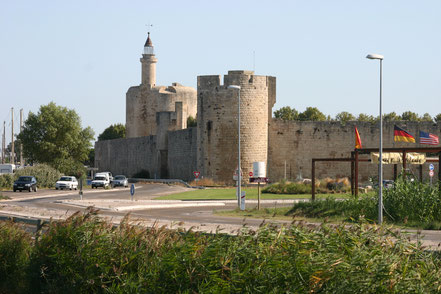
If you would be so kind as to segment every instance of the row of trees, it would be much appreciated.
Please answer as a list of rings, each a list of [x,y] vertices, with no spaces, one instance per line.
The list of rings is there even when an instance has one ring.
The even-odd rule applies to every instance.
[[[334,118],[321,112],[317,107],[307,107],[304,112],[300,112],[295,109],[288,106],[286,106],[274,111],[274,117],[282,120],[303,121],[338,121],[343,122],[352,121],[375,122],[379,120],[379,116],[374,116],[362,113],[357,116],[345,111],[338,113]],[[430,114],[426,113],[421,116],[416,113],[410,111],[406,111],[399,115],[394,112],[382,115],[385,121],[414,121],[421,122],[425,121],[432,122],[441,122],[441,113],[432,118]]]

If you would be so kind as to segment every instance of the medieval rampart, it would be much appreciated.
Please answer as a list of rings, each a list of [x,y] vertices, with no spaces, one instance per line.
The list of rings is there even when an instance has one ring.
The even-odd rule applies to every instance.
[[[119,139],[100,141],[95,142],[95,166],[99,168],[99,171],[110,171],[114,174],[123,174],[128,176],[132,176],[136,173],[142,170],[147,170],[152,178],[157,172],[157,159],[156,140],[155,136],[147,136],[143,137]]]
[[[182,179],[186,181],[190,181],[194,179],[193,172],[197,170],[196,162],[197,148],[197,131],[195,127],[177,131],[168,132],[168,161],[169,177],[173,179]]]
[[[378,123],[356,122],[349,122],[345,124],[338,122],[315,122],[285,121],[273,119],[270,123],[269,130],[268,176],[273,180],[279,180],[285,177],[285,161],[286,163],[286,179],[296,179],[300,174],[304,178],[311,178],[311,158],[334,158],[349,157],[355,146],[354,128],[356,124],[364,148],[377,148],[379,144],[379,132]],[[435,124],[428,122],[385,122],[383,129],[383,147],[428,147],[425,145],[393,141],[394,123],[404,128],[417,139],[420,130],[433,133],[439,136],[441,132],[441,123]],[[316,166],[316,176],[320,178],[329,177],[350,176],[350,162],[318,162]],[[370,163],[360,163],[360,179],[365,182],[369,177],[378,175],[378,165]],[[393,176],[393,165],[384,165],[384,178],[390,180]],[[426,180],[428,175],[428,164],[426,163],[423,168]],[[410,165],[411,170],[417,175],[416,165]]]

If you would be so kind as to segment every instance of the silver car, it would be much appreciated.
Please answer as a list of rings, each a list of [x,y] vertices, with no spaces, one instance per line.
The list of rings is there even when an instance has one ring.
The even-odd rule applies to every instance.
[[[112,185],[115,187],[119,186],[128,187],[128,179],[123,175],[117,175],[113,178]]]

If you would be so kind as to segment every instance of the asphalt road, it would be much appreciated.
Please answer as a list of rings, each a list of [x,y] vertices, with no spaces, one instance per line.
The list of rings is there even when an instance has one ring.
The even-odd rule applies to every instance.
[[[236,201],[224,201],[222,207],[213,203],[219,204],[219,201],[205,201],[204,206],[136,209],[130,212],[131,217],[147,221],[180,222],[196,224],[200,226],[234,226],[239,227],[245,225],[253,227],[257,227],[262,223],[262,219],[256,219],[231,217],[227,217],[213,214],[213,210],[231,210],[237,207]],[[0,215],[7,215],[14,214],[10,211],[6,212],[5,207],[13,206],[23,209],[20,215],[27,211],[51,210],[59,212],[60,214],[85,210],[86,206],[76,206],[65,202],[80,199],[79,191],[72,191],[48,190],[41,189],[37,192],[21,192],[3,191],[2,195],[12,199],[0,201]],[[101,189],[85,190],[83,196],[84,201],[96,202],[105,201],[116,205],[122,201],[130,202],[130,189],[121,187],[108,190]],[[137,184],[134,199],[138,201],[148,201],[160,196],[179,192],[188,191],[189,189],[181,186],[160,184]],[[429,246],[434,249],[440,249],[441,237],[441,231],[420,231],[421,235],[418,235],[416,230],[409,230],[410,234],[409,237],[413,239],[422,239],[425,245]],[[129,211],[115,211],[111,209],[100,210],[100,214],[107,217],[124,217]],[[274,203],[266,203],[261,206],[263,207],[269,206],[274,207]],[[273,223],[290,223],[287,221],[269,221]],[[293,204],[279,204],[276,206],[289,205]],[[182,201],[187,204],[192,201]],[[49,218],[46,214],[43,218]],[[255,204],[248,204],[248,207]]]

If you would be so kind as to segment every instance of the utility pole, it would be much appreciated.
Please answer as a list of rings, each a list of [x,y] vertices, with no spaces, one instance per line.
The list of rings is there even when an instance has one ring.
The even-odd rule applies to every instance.
[[[5,136],[6,124],[4,120],[3,128],[2,143],[2,164],[5,164]]]
[[[21,141],[20,144],[20,164],[23,168],[24,167],[23,152],[23,146]],[[23,128],[23,109],[20,109],[20,133],[22,132]]]
[[[14,138],[14,109],[12,106],[11,111],[11,145],[11,164],[15,164],[15,155]]]

